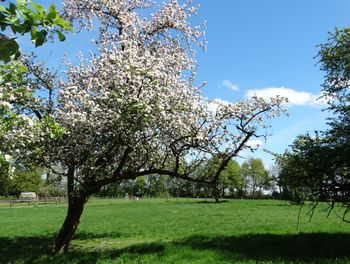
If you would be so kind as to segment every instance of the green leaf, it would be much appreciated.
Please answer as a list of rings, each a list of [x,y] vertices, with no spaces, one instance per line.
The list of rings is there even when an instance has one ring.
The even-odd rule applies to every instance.
[[[35,27],[34,26],[31,30],[31,40],[34,41],[35,41],[37,32],[37,28]]]
[[[44,35],[43,31],[38,31],[40,32],[36,32],[34,41],[35,45],[35,47],[42,46],[46,41],[46,35]]]
[[[45,37],[45,39],[48,33],[47,30],[44,29],[40,31]]]
[[[12,56],[17,56],[16,54],[20,53],[19,52],[19,48],[18,44],[15,39],[7,39],[9,40],[4,40],[0,42],[0,60],[4,61],[6,63],[10,61]]]
[[[17,6],[15,4],[11,3],[10,2],[9,8],[10,9],[8,9],[11,15],[16,15],[17,11]]]
[[[18,0],[16,1],[18,10],[21,12],[21,9],[26,8],[27,2],[26,0]]]
[[[41,5],[31,2],[30,4],[40,15],[43,11],[43,7]]]
[[[59,30],[56,30],[56,32],[58,36],[60,41],[64,41],[66,38],[64,34]]]
[[[16,24],[20,22],[19,19],[16,15],[12,16],[11,16],[7,18],[7,21],[12,22],[10,23]]]
[[[50,11],[47,16],[47,20],[48,19],[52,21],[57,17],[58,13],[56,12],[52,12]]]
[[[23,34],[29,32],[30,32],[33,27],[33,25],[31,21],[27,20],[25,21],[24,22],[21,28],[22,32],[20,33]]]
[[[30,11],[31,12],[27,12],[23,13],[23,17],[26,21],[26,22],[31,24],[32,26],[36,26],[37,24],[36,18],[36,14],[34,12]]]
[[[4,31],[8,25],[7,24],[2,22],[0,18],[0,26],[2,31]]]
[[[29,71],[27,67],[22,64],[19,64],[17,67],[18,71],[20,71],[22,73],[28,73]]]
[[[57,13],[56,8],[54,4],[51,4],[49,7],[49,12],[52,13]]]
[[[54,21],[55,24],[66,30],[72,31],[72,28],[70,24],[67,20],[60,18],[62,17],[57,17]]]

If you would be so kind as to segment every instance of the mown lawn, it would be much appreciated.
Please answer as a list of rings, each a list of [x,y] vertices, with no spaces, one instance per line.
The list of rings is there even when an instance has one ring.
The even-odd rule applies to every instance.
[[[60,227],[65,215],[66,209],[65,205],[40,205],[36,208],[25,206],[11,208],[0,206],[0,263],[350,263],[350,225],[341,221],[336,215],[337,209],[326,219],[326,205],[319,206],[310,224],[306,206],[301,213],[301,219],[298,230],[296,226],[299,207],[282,201],[258,200],[232,200],[218,204],[205,202],[199,199],[161,199],[136,201],[91,199],[87,205],[78,230],[69,252],[60,256],[51,255],[53,237]]]

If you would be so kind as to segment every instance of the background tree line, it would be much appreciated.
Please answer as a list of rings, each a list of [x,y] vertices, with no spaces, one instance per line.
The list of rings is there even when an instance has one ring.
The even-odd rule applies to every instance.
[[[140,177],[134,180],[126,180],[119,183],[115,183],[105,186],[98,195],[106,197],[124,197],[125,194],[132,195],[141,195],[147,197],[191,197],[210,198],[214,196],[212,186],[204,182],[193,182],[177,178],[172,178],[167,176],[155,175],[148,175],[150,176]],[[250,158],[241,165],[236,161],[232,159],[226,168],[220,175],[217,186],[220,198],[254,198],[271,197],[276,188],[275,184],[275,180],[270,174],[263,164],[262,160],[255,158]],[[204,180],[211,175],[218,165],[218,163],[214,157],[199,168],[194,177],[199,178]]]
[[[60,177],[49,175],[46,170],[40,167],[37,167],[34,165],[13,164],[5,159],[0,157],[0,196],[5,198],[10,197],[18,197],[21,192],[33,192],[37,193],[41,197],[62,197],[66,196],[66,191],[65,184]]]
[[[212,187],[204,182],[193,182],[177,178],[155,174],[137,178],[133,180],[125,180],[107,185],[101,189],[97,196],[108,197],[125,197],[125,195],[141,195],[145,197],[193,197],[210,198],[213,196]],[[266,169],[261,159],[254,158],[250,158],[240,165],[237,161],[231,160],[226,168],[221,174],[217,185],[220,198],[255,198],[270,197],[276,188],[276,183],[270,172]],[[0,160],[1,164],[0,169],[0,196],[17,196],[24,191],[33,191],[37,193],[41,196],[66,196],[65,183],[57,174],[49,173],[44,169],[26,165],[16,164],[3,158]],[[210,176],[219,164],[216,159],[212,158],[207,162],[203,164],[194,177],[201,178],[204,180]]]

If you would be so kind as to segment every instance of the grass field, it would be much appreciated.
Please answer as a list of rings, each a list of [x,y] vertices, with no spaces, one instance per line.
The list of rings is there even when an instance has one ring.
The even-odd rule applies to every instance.
[[[299,229],[296,228],[299,207],[291,205],[287,202],[263,200],[258,201],[248,200],[232,200],[218,204],[192,199],[167,200],[163,199],[135,201],[113,200],[97,200],[91,199],[87,205],[75,238],[68,253],[56,257],[51,254],[52,241],[64,218],[66,211],[65,205],[42,205],[38,207],[18,206],[11,208],[0,206],[0,263],[350,263],[350,224],[344,223],[333,213],[326,219],[326,206],[319,206],[311,222],[308,223],[307,208],[302,209]]]

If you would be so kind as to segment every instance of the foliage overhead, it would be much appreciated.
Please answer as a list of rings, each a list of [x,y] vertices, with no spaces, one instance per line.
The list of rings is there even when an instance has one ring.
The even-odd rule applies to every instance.
[[[32,58],[21,54],[17,40],[17,36],[30,35],[32,41],[36,47],[43,45],[49,38],[54,39],[54,32],[62,42],[65,38],[63,31],[72,31],[70,23],[61,17],[53,4],[49,8],[47,12],[42,6],[30,1],[17,0],[16,2],[8,1],[8,8],[0,4],[0,28],[3,33],[0,33],[0,62],[1,60],[0,70],[0,139],[2,139],[6,133],[23,125],[23,120],[31,122],[32,115],[36,115],[40,119],[50,119],[47,115],[43,117],[42,112],[44,106],[36,99],[36,93],[40,93],[42,89],[48,90],[49,97],[52,98],[54,87],[50,79],[56,78],[46,70],[40,70],[43,65],[34,65]],[[37,190],[41,179],[34,182],[37,174],[33,171],[27,171],[17,170],[16,165],[16,159],[4,153],[7,147],[5,141],[1,140],[0,144],[0,178],[1,186],[0,191],[1,195],[16,194],[26,190]],[[20,173],[22,176],[29,175],[28,177],[18,177]],[[33,184],[26,185],[26,182],[33,182]],[[49,108],[52,106],[50,99]],[[50,109],[45,109],[48,114]]]
[[[0,5],[0,27],[1,31],[7,33],[11,32],[14,36],[9,37],[3,34],[0,34],[0,60],[6,63],[11,61],[13,59],[17,59],[20,55],[20,48],[16,40],[15,34],[23,35],[29,33],[30,33],[31,39],[35,46],[36,47],[43,45],[48,39],[50,32],[55,32],[61,42],[65,40],[65,36],[62,31],[73,31],[70,23],[61,17],[54,4],[50,4],[48,12],[40,5],[30,1],[24,0],[16,0],[16,4],[10,1],[8,7]]]

